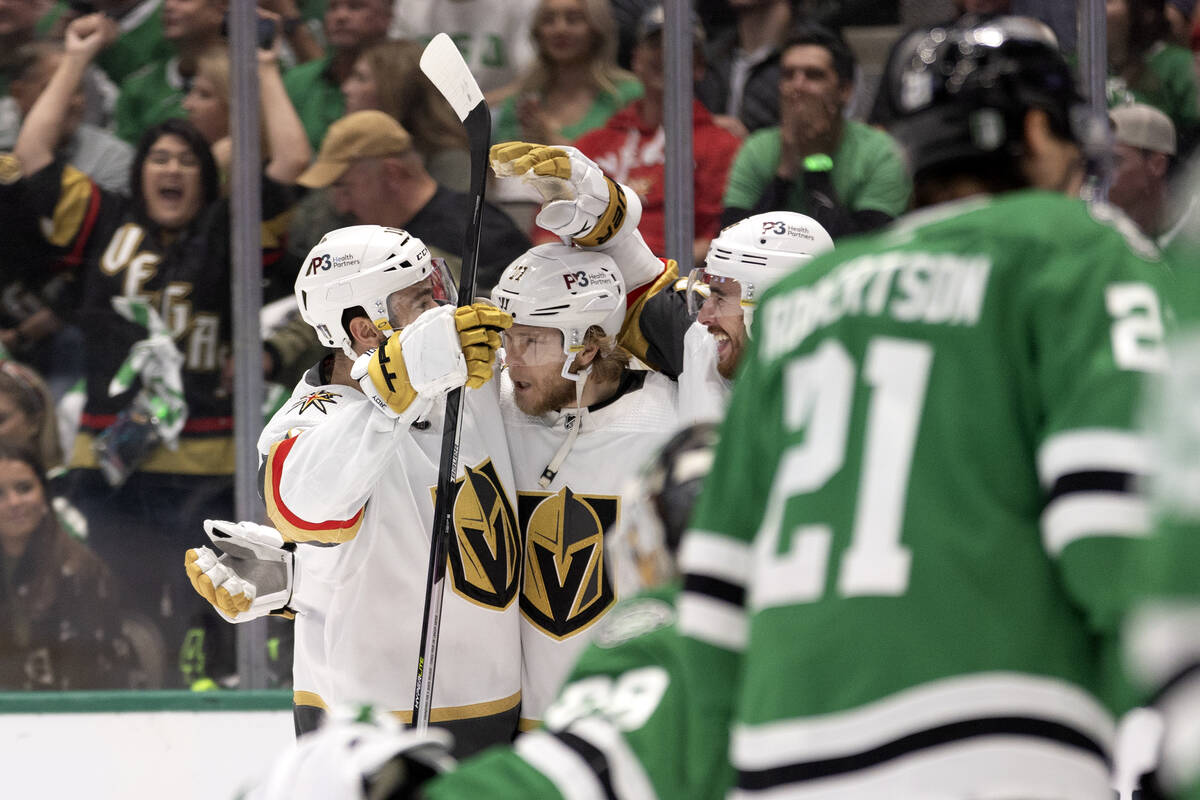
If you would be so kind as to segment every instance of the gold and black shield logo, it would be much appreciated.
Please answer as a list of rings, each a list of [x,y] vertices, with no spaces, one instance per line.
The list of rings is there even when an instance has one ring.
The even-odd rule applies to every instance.
[[[447,554],[451,572],[451,585],[457,594],[476,604],[495,609],[506,609],[517,596],[519,578],[520,534],[513,508],[491,461],[487,460],[477,467],[467,468],[465,476],[454,483],[453,519],[455,539]]]
[[[603,532],[616,522],[619,515],[619,497],[576,494],[566,487],[555,494],[518,493],[518,510],[525,536],[524,573],[520,607],[524,616],[551,637],[561,639],[574,635],[598,619],[614,602],[615,594],[604,563]]]

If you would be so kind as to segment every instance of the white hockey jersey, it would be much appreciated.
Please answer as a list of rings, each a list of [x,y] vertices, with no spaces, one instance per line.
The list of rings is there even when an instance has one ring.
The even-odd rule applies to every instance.
[[[692,324],[685,333],[683,344],[683,369],[679,376],[679,422],[681,426],[702,422],[718,422],[723,419],[731,390],[731,383],[718,373],[718,358],[715,340],[705,327],[697,322]]]
[[[313,369],[267,426],[258,444],[264,460],[264,490],[269,517],[286,539],[312,543],[297,550],[302,564],[300,605],[326,606],[323,626],[315,614],[298,621],[296,662],[312,659],[313,669],[300,664],[295,672],[317,697],[297,696],[313,705],[368,701],[411,719],[441,438],[443,403],[426,420],[406,427],[383,415],[354,387],[321,384]],[[479,390],[466,390],[454,510],[455,539],[449,550],[431,721],[453,731],[460,756],[512,736],[520,698],[520,670],[518,606],[520,539],[512,493],[512,474],[494,380]],[[314,653],[318,640],[323,643],[323,654]],[[310,587],[318,599],[310,604]]]
[[[526,415],[516,407],[507,370],[501,373],[501,403],[513,461],[519,523],[525,543],[521,593],[522,692],[521,729],[534,727],[588,641],[593,624],[612,607],[618,596],[604,561],[603,532],[620,520],[627,481],[676,428],[676,384],[658,373],[627,370],[616,397],[584,410],[566,409],[537,418]],[[544,488],[537,482],[573,426],[581,423],[582,427],[575,443],[551,484]]]

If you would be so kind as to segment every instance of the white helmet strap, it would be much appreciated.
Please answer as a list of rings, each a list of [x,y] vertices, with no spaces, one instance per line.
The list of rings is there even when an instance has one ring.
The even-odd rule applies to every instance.
[[[540,488],[545,489],[552,483],[564,461],[571,451],[580,433],[587,410],[582,405],[582,397],[591,369],[590,365],[577,373],[576,381],[576,408],[578,412],[573,424],[568,420],[568,435],[540,476],[538,481]],[[573,356],[568,359],[568,363],[573,360]]]

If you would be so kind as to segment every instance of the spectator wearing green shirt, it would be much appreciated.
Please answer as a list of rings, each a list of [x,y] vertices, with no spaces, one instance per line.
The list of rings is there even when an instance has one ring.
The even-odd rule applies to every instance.
[[[1200,131],[1200,105],[1198,101],[1197,76],[1192,54],[1188,49],[1168,43],[1170,28],[1165,15],[1164,0],[1109,0],[1106,4],[1109,76],[1107,87],[1109,106],[1138,102],[1154,106],[1169,116],[1178,133],[1180,155],[1185,157]]]
[[[498,109],[493,128],[493,142],[521,140],[551,145],[569,144],[585,133],[603,126],[615,112],[642,95],[642,86],[635,76],[616,65],[617,32],[608,0],[541,0],[533,18],[532,34],[536,52],[536,60],[513,86],[507,100]]]
[[[895,142],[888,134],[843,116],[853,91],[854,57],[842,39],[824,27],[809,25],[798,28],[783,47],[780,64],[780,126],[761,129],[747,138],[736,156],[725,191],[721,224],[725,227],[750,215],[775,210],[795,211],[815,218],[834,238],[879,228],[907,209],[912,186]]]
[[[228,6],[227,0],[164,0],[162,8],[162,34],[175,51],[173,57],[148,64],[131,75],[122,85],[115,112],[117,135],[131,143],[136,143],[144,130],[168,119],[186,117],[182,103],[195,76],[199,57],[208,49],[222,43],[222,22]]]
[[[289,97],[299,114],[312,147],[317,151],[329,126],[345,114],[345,105],[340,85],[348,78],[361,53],[374,44],[385,40],[391,20],[392,8],[390,0],[329,0],[324,17],[324,28],[327,45],[324,57],[301,64],[288,71],[284,80]]]
[[[96,59],[96,64],[114,84],[119,84],[146,65],[171,58],[176,52],[162,34],[162,0],[91,0],[91,6],[104,14],[104,21],[109,29],[104,36],[110,43]],[[49,9],[37,25],[38,35],[60,38],[68,23],[82,13],[65,0],[48,4]],[[7,0],[18,4],[29,0]]]

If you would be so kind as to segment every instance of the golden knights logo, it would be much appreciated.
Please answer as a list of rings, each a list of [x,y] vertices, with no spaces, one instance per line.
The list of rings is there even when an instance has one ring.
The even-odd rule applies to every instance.
[[[467,468],[465,476],[454,483],[453,520],[455,541],[447,553],[452,577],[451,584],[455,592],[469,601],[490,608],[503,609],[511,605],[517,594],[519,581],[520,536],[515,513],[492,462],[488,459],[477,467]]]
[[[566,487],[554,494],[518,493],[518,511],[525,536],[524,575],[520,606],[524,616],[552,638],[561,639],[574,635],[598,619],[615,601],[615,593],[604,563],[603,532],[618,521],[619,497],[576,494]]]
[[[309,409],[313,408],[324,414],[328,413],[326,409],[326,404],[335,405],[340,394],[326,390],[318,390],[296,401],[289,410],[302,414]]]

